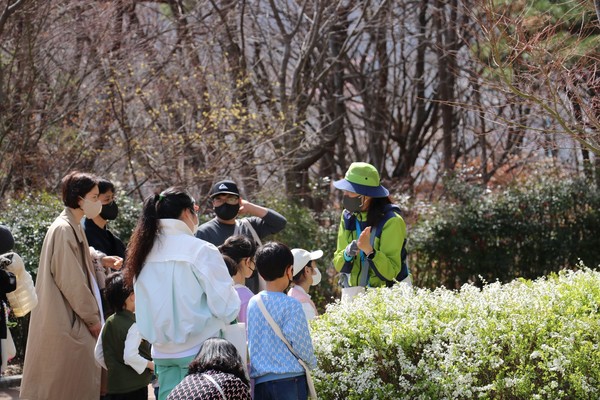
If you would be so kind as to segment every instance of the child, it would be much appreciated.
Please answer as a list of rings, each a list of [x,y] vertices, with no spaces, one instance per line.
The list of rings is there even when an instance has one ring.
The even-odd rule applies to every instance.
[[[316,367],[316,360],[307,322],[300,302],[284,293],[292,281],[294,257],[288,247],[281,243],[271,242],[259,248],[255,256],[257,269],[266,283],[266,289],[251,298],[248,307],[248,339],[251,364],[251,378],[255,378],[254,400],[279,399],[277,400],[298,399],[307,399],[307,383],[305,370],[281,339],[277,336],[259,308],[258,299],[260,298],[269,313],[297,354],[311,369]]]
[[[222,254],[230,274],[234,281],[235,287],[241,302],[240,311],[237,318],[239,322],[247,323],[247,306],[250,299],[253,295],[252,291],[244,285],[245,281],[253,275],[255,267],[254,258],[256,247],[254,241],[242,235],[237,235],[228,238],[222,245],[218,247]]]
[[[306,249],[291,249],[294,258],[293,271],[293,280],[294,286],[289,290],[288,295],[298,300],[302,305],[306,317],[308,321],[314,319],[318,314],[315,306],[308,293],[310,286],[315,286],[320,283],[321,277],[320,271],[317,269],[315,261],[323,256],[323,253],[320,249],[309,253]]]
[[[135,320],[135,296],[132,289],[125,286],[121,271],[108,275],[106,282],[106,297],[109,304],[115,311],[107,320],[98,339],[95,350],[96,359],[100,365],[108,371],[108,381],[107,392],[109,400],[148,400],[148,388],[155,365],[150,360],[150,344],[141,338]]]

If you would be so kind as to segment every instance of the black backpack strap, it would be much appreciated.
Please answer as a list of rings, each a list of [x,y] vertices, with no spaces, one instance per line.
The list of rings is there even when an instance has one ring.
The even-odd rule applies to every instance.
[[[353,261],[345,261],[343,267],[342,265],[342,269],[339,271],[342,273],[346,273],[350,274],[352,270],[353,266]]]
[[[355,227],[356,221],[356,215],[353,214],[346,210],[344,210],[343,213],[343,217],[344,229],[348,231],[355,231],[356,229],[356,225]]]
[[[409,272],[407,262],[407,257],[408,253],[406,249],[407,240],[405,237],[401,251],[401,270],[394,280],[388,280],[378,271],[373,261],[369,260],[371,268],[377,277],[381,280],[386,282],[386,286],[390,287],[398,281],[402,281],[408,276]],[[371,245],[374,249],[374,242],[376,237],[380,238],[384,227],[388,220],[394,217],[398,214],[400,214],[400,208],[395,205],[389,205],[383,218],[379,222],[375,228],[375,232],[371,234]]]

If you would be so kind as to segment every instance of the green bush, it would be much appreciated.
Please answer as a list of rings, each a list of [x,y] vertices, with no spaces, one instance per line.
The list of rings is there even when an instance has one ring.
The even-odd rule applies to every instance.
[[[116,235],[126,244],[127,244],[136,225],[143,206],[143,201],[135,200],[127,196],[120,196],[116,199],[119,209],[119,214],[116,220],[109,222],[108,227],[112,233]]]
[[[600,273],[585,268],[577,272],[563,272],[533,281],[518,279],[508,284],[492,283],[480,289],[466,284],[459,291],[416,289],[404,285],[371,290],[349,305],[337,303],[311,325],[318,365],[314,375],[320,399],[582,399],[600,398],[600,313]]]
[[[415,280],[418,285],[432,288],[441,285],[454,289],[466,282],[481,282],[480,277],[489,282],[497,280],[507,282],[517,277],[533,279],[575,264],[581,259],[587,265],[599,265],[600,254],[597,250],[600,233],[600,190],[594,185],[584,180],[563,180],[547,178],[514,186],[500,193],[489,193],[456,180],[449,182],[446,186],[452,189],[452,200],[421,210],[423,216],[409,232],[411,259]]]
[[[31,272],[34,279],[37,273],[39,258],[44,238],[48,228],[64,209],[62,202],[56,195],[47,193],[33,193],[17,199],[9,200],[2,214],[2,222],[11,228],[15,241],[15,251],[20,254],[25,263],[27,270]],[[120,197],[118,201],[119,207],[119,215],[117,220],[109,222],[109,229],[127,243],[137,220],[142,205],[127,197]]]
[[[15,240],[15,246],[14,251],[22,257],[26,268],[31,274],[34,280],[36,279],[41,248],[47,230],[63,208],[62,202],[55,196],[47,193],[32,193],[17,199],[7,201],[6,207],[2,212],[2,223],[10,228]],[[16,358],[22,361],[24,357],[29,323],[29,314],[19,319],[10,314],[9,324],[17,352]]]
[[[26,268],[32,274],[34,281],[37,273],[39,258],[43,241],[47,230],[52,223],[64,208],[62,203],[59,198],[54,195],[46,193],[32,193],[17,199],[9,200],[6,208],[2,211],[3,223],[10,227],[15,240],[15,251],[23,258]]]

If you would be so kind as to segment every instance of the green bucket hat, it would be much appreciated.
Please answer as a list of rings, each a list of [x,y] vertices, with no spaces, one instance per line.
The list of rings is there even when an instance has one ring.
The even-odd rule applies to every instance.
[[[362,162],[353,162],[350,166],[345,175],[345,178],[334,182],[333,185],[338,189],[344,190],[366,196],[373,197],[387,197],[389,193],[388,189],[381,185],[379,174],[376,168],[370,164]]]

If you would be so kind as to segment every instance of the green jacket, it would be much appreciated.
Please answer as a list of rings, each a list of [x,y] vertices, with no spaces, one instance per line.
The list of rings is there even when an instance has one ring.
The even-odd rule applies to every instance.
[[[377,251],[372,261],[381,275],[385,278],[390,281],[394,280],[400,272],[402,265],[401,259],[402,255],[402,247],[407,236],[406,225],[402,217],[396,213],[396,216],[389,219],[384,226],[380,236],[375,238],[373,247]],[[347,227],[352,215],[345,210],[341,217],[337,240],[337,247],[333,261],[336,270],[340,272],[346,262],[344,255],[344,251],[347,245],[357,238],[357,232],[355,226],[355,222],[350,222],[352,230]],[[350,286],[357,286],[359,278],[361,266],[361,258],[358,254],[351,262],[351,270],[349,282]],[[386,281],[380,279],[373,270],[369,270],[369,286],[376,287],[386,286]],[[362,232],[366,227],[367,212],[360,212],[355,214],[360,222]]]

